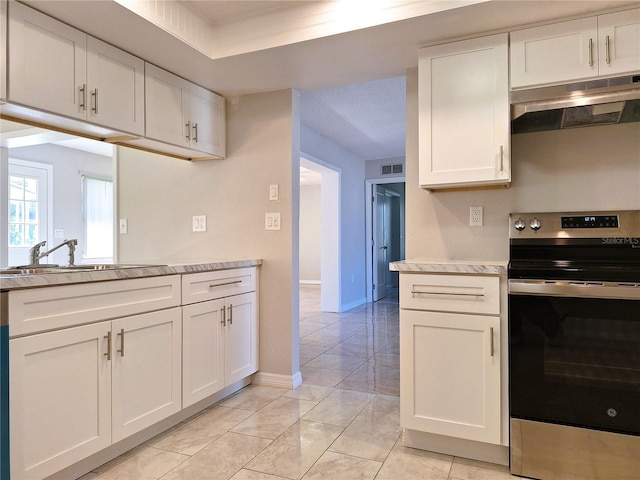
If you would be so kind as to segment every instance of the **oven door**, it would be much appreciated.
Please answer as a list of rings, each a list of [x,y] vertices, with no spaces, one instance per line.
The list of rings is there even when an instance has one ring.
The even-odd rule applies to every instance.
[[[511,279],[509,283],[510,389],[510,415],[514,418],[546,422],[640,435],[640,314],[640,285],[619,283],[524,280]]]

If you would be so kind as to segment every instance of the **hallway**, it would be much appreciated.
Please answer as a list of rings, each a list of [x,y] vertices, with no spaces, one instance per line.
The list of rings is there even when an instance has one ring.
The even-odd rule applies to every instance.
[[[394,296],[338,314],[320,312],[319,286],[302,286],[300,294],[300,362],[304,383],[294,390],[257,385],[252,385],[84,476],[81,480],[299,480],[513,480],[506,467],[403,447],[399,419],[399,401],[398,300]]]
[[[320,287],[313,285],[303,285],[300,289],[300,364],[304,383],[357,391],[399,396],[399,314],[397,290],[379,302],[367,304],[340,314],[320,312]]]

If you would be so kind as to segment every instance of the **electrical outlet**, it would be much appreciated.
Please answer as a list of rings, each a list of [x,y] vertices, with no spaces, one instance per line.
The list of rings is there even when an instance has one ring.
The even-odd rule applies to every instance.
[[[198,215],[192,217],[193,232],[206,232],[206,215]]]
[[[123,218],[119,219],[119,230],[120,234],[127,234],[128,232],[128,222],[126,218]]]
[[[483,224],[483,207],[470,207],[470,214],[469,225],[472,226],[482,226]]]

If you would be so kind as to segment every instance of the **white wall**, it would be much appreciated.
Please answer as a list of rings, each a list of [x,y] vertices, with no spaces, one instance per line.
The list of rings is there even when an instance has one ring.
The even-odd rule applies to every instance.
[[[407,76],[407,158],[406,195],[407,209],[406,228],[406,258],[423,258],[461,260],[504,261],[508,260],[508,214],[514,212],[640,209],[640,123],[582,128],[512,135],[512,183],[510,188],[500,188],[429,192],[418,187],[417,69],[410,69]],[[484,227],[468,227],[469,206],[484,206]]]
[[[322,232],[321,185],[301,185],[300,190],[300,282],[303,283],[320,283],[321,279],[321,246]]]
[[[322,161],[340,168],[341,173],[340,224],[340,311],[344,311],[366,302],[365,251],[366,247],[365,236],[365,206],[364,197],[365,161],[331,141],[302,125],[301,130],[301,150],[305,153]]]
[[[32,146],[9,149],[9,157],[12,158],[37,162],[53,166],[53,229],[63,229],[65,239],[77,238],[79,242],[76,252],[76,261],[80,264],[80,254],[85,251],[85,245],[82,244],[83,234],[82,208],[83,198],[81,187],[81,178],[82,174],[91,175],[96,175],[102,178],[113,178],[113,158],[52,144],[44,144]],[[47,263],[67,264],[68,258],[67,248],[62,248],[51,255],[46,259]],[[46,245],[45,250],[52,247],[64,239],[54,239],[54,245]],[[27,258],[24,263],[29,263]]]
[[[298,93],[289,90],[242,96],[227,104],[227,159],[213,161],[189,162],[123,148],[118,151],[119,217],[129,220],[129,233],[120,237],[119,260],[123,262],[144,262],[172,264],[234,259],[262,258],[260,289],[260,369],[262,373],[290,378],[299,372],[298,347],[298,240],[299,166]],[[265,212],[280,212],[282,229],[278,231],[264,231]],[[192,215],[207,215],[207,232],[195,233],[191,231]],[[279,184],[279,201],[269,201],[269,184]]]

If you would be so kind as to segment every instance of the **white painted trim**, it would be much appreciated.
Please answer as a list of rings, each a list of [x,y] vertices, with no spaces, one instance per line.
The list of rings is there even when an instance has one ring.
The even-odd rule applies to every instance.
[[[365,224],[366,252],[366,302],[373,302],[373,253],[371,247],[371,241],[373,233],[372,217],[373,213],[371,198],[374,194],[375,185],[395,183],[406,183],[406,176],[399,176],[397,177],[377,178],[365,179]]]
[[[505,446],[434,434],[426,432],[422,432],[408,429],[404,429],[403,442],[403,446],[449,455],[502,465],[509,466],[509,448]]]
[[[321,184],[321,208],[322,212],[321,253],[321,310],[327,312],[339,312],[341,307],[341,282],[340,278],[341,264],[341,217],[340,213],[341,179],[341,170],[338,168],[312,156],[301,152],[300,165],[320,173],[322,177]]]
[[[258,372],[252,376],[252,384],[275,387],[294,389],[302,383],[302,376],[300,372],[298,372],[293,375],[286,375],[263,372]]]
[[[360,299],[352,302],[348,304],[341,305],[340,312],[344,312],[364,304],[368,302],[366,297],[363,297]]]
[[[303,285],[321,285],[321,280],[299,280],[299,283]]]

